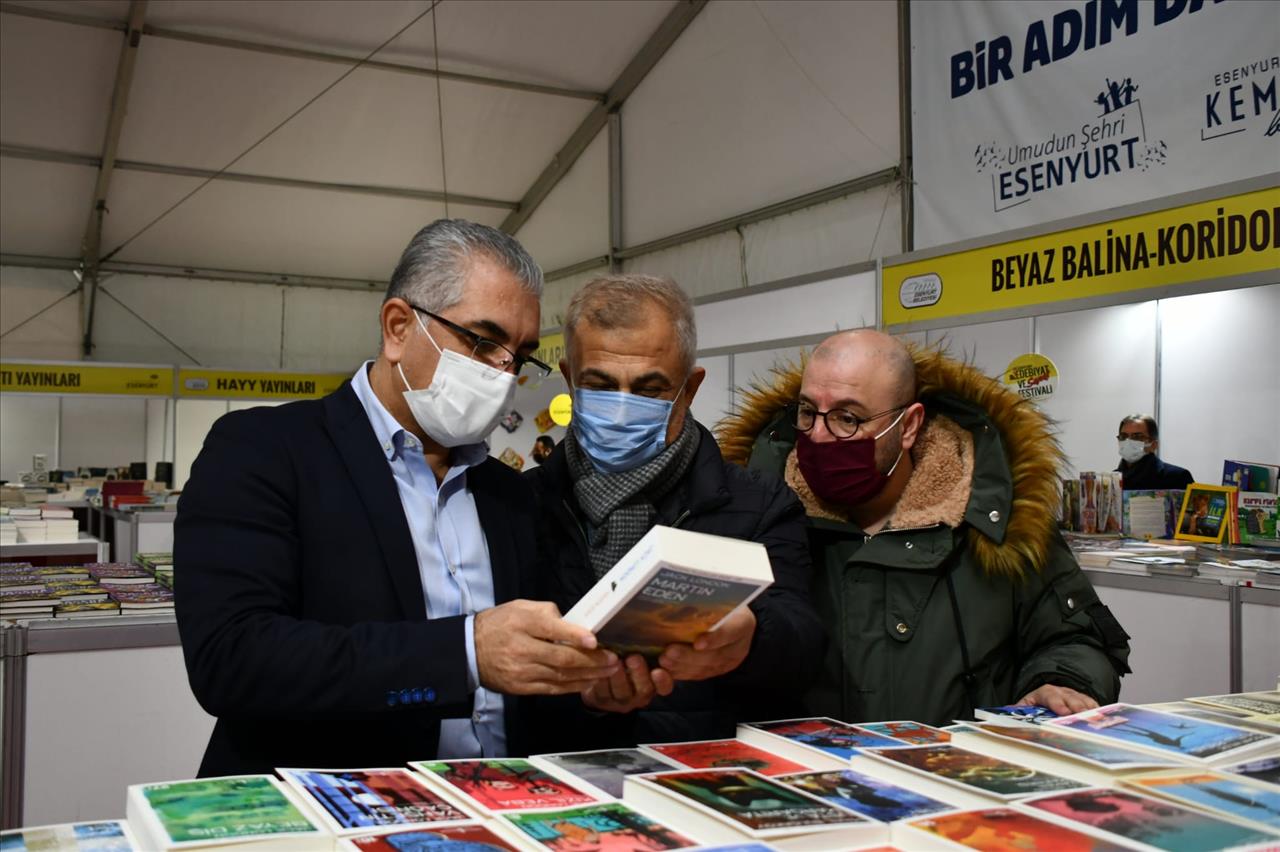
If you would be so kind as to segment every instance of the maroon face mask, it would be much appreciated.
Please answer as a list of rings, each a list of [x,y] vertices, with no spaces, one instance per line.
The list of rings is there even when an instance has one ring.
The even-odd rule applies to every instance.
[[[843,506],[856,506],[872,500],[883,490],[901,458],[901,453],[888,473],[879,473],[875,461],[875,442],[901,420],[905,410],[883,431],[874,437],[833,441],[820,443],[812,441],[806,433],[797,433],[796,451],[798,464],[802,475],[816,496],[825,502]]]

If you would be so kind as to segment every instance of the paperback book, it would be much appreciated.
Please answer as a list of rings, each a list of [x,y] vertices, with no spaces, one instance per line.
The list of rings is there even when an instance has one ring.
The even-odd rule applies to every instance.
[[[1256,826],[1273,831],[1280,831],[1280,788],[1215,771],[1182,770],[1133,777],[1123,780],[1124,784],[1147,794],[1215,812],[1228,818],[1248,822]]]
[[[949,785],[956,785],[1005,800],[1010,800],[1048,792],[1080,788],[1086,786],[1070,779],[1038,771],[1030,767],[988,756],[952,745],[936,745],[886,749],[869,749],[864,754]]]
[[[1280,466],[1269,464],[1230,460],[1224,460],[1222,485],[1235,487],[1240,491],[1277,493],[1280,488]]]
[[[1140,749],[1173,755],[1202,764],[1236,761],[1270,749],[1280,748],[1280,738],[1245,730],[1240,728],[1125,704],[1114,704],[1052,720],[1049,724],[1063,729],[1120,743]]]
[[[1187,700],[1191,702],[1226,708],[1230,710],[1246,712],[1252,715],[1267,715],[1280,714],[1280,691],[1257,692],[1195,697]]]
[[[129,786],[127,798],[127,817],[141,847],[149,852],[209,847],[235,842],[242,849],[299,850],[303,852],[332,847],[330,835],[308,817],[287,794],[283,783],[264,775],[247,775]]]
[[[759,543],[659,526],[655,526],[565,614],[564,619],[594,632],[600,644],[622,655],[641,654],[653,663],[665,647],[674,643],[692,643],[698,636],[717,627],[729,615],[752,600],[774,581],[766,548]]]
[[[886,737],[915,745],[942,744],[950,742],[950,733],[939,728],[912,721],[886,721],[884,722],[865,722],[857,724],[858,728]]]
[[[134,852],[142,849],[137,844],[127,823],[117,820],[107,820],[21,828],[0,832],[0,852]]]
[[[739,724],[737,732],[739,739],[796,761],[809,768],[846,768],[857,749],[872,747],[891,747],[907,745],[902,741],[829,718],[820,717]]]
[[[1013,720],[1039,724],[1058,717],[1056,713],[1046,707],[1035,705],[1006,705],[997,707],[977,708],[974,712],[975,718],[979,720]]]
[[[688,768],[703,769],[739,767],[752,770],[765,775],[774,775],[799,772],[814,768],[809,765],[796,762],[738,739],[701,741],[641,745],[646,749]]]
[[[617,749],[535,755],[529,756],[529,762],[554,774],[572,777],[585,792],[598,793],[599,798],[621,798],[623,794],[623,781],[629,775],[659,772],[687,768],[656,753],[637,748]]]
[[[286,782],[301,795],[329,830],[339,835],[365,832],[373,828],[422,824],[455,824],[475,819],[444,799],[415,774],[403,768],[385,768],[354,770],[334,770],[282,768],[276,770]]]
[[[1248,778],[1280,786],[1280,756],[1271,756],[1222,767],[1223,771]]]
[[[454,796],[461,795],[468,806],[483,813],[495,815],[507,811],[560,808],[597,803],[598,799],[522,759],[505,758],[410,762],[410,766],[436,782]]]
[[[502,818],[524,837],[545,849],[563,852],[646,852],[650,850],[684,849],[697,845],[698,841],[679,830],[660,823],[624,803],[610,802],[564,810],[506,814]]]
[[[835,771],[816,772],[777,776],[777,780],[804,792],[819,797],[831,804],[881,822],[892,822],[953,809],[953,805],[857,771],[847,769]]]
[[[847,850],[859,845],[887,842],[888,827],[750,770],[740,769],[683,771],[650,775],[630,776],[626,782],[626,799],[665,821],[687,827],[691,833],[718,843],[759,839],[784,849],[803,839],[805,849]]]
[[[459,826],[405,829],[384,833],[353,836],[341,841],[338,848],[344,852],[519,852],[517,847],[485,825],[475,824]]]
[[[967,730],[1042,751],[1056,756],[1078,761],[1108,772],[1141,770],[1181,765],[1176,759],[1124,747],[1115,743],[1072,735],[1046,726],[1019,725],[981,722],[968,727]]]
[[[1027,808],[1106,833],[1124,841],[1134,842],[1161,849],[1183,852],[1213,852],[1280,842],[1280,835],[1225,820],[1168,802],[1124,790],[1091,788],[1085,790],[1033,798],[1023,803]]]
[[[1052,850],[1056,852],[1119,852],[1132,847],[1123,847],[1095,835],[1048,820],[1019,809],[1001,807],[976,810],[957,811],[913,820],[908,823],[910,831],[918,832],[956,844],[955,848],[964,848],[989,852],[1019,852],[1023,850]],[[924,845],[903,831],[903,843],[909,848],[919,848]]]

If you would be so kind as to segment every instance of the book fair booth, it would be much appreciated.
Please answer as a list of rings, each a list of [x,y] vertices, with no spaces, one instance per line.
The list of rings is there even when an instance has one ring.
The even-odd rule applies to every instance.
[[[735,410],[743,394],[838,330],[871,326],[971,363],[1052,417],[1067,461],[1059,524],[1092,584],[1131,638],[1121,698],[1131,717],[1159,726],[1174,712],[1228,714],[1259,737],[1200,760],[1139,748],[1122,771],[1013,742],[1024,728],[891,729],[890,720],[850,720],[867,747],[832,756],[793,731],[743,724],[737,740],[809,772],[845,769],[958,809],[1006,807],[1075,828],[1049,799],[1082,785],[1154,793],[1153,770],[1217,771],[1279,756],[1280,605],[1280,545],[1275,528],[1280,431],[1280,162],[1274,135],[1280,29],[1262,4],[1177,2],[926,3],[915,0],[807,4],[707,2],[584,3],[581,21],[554,20],[590,35],[529,49],[527,78],[503,90],[481,60],[442,78],[454,91],[493,99],[454,110],[432,90],[428,124],[403,118],[438,151],[416,185],[439,186],[447,146],[449,191],[391,190],[375,149],[398,169],[414,158],[363,133],[311,150],[318,167],[290,160],[301,139],[225,167],[271,123],[189,161],[196,130],[161,131],[163,112],[183,109],[153,81],[167,72],[198,90],[221,121],[242,124],[255,97],[275,111],[322,84],[288,69],[331,66],[336,28],[364,22],[354,40],[373,50],[397,23],[318,3],[316,28],[266,53],[270,19],[288,31],[299,24],[283,6],[215,26],[161,6],[154,36],[131,17],[148,4],[111,0],[94,12],[17,0],[0,10],[5,99],[0,270],[0,477],[6,518],[0,565],[115,565],[127,587],[173,587],[173,520],[193,463],[212,424],[227,411],[327,396],[378,350],[376,315],[394,258],[417,226],[447,213],[505,227],[527,246],[546,272],[539,359],[556,368],[566,352],[561,321],[573,291],[609,270],[671,275],[693,296],[703,381],[691,411],[708,428]],[[0,829],[125,818],[139,849],[170,848],[178,838],[141,785],[193,778],[214,721],[193,699],[168,592],[108,600],[102,613],[0,611]],[[105,243],[129,249],[96,262],[91,285],[77,252],[82,220],[59,242],[10,212],[39,185],[55,188],[43,214],[58,222],[59,187],[90,187],[106,156],[72,163],[25,100],[15,71],[45,68],[40,53],[79,38],[102,54],[56,85],[70,92],[115,69],[123,36],[142,37],[129,121]],[[634,807],[700,842],[776,842],[776,848],[810,848],[791,835],[732,828],[651,779],[603,782],[570,754],[533,760],[557,794],[525,814],[476,796],[439,761],[389,770],[373,787],[434,800],[461,840],[484,828],[514,849],[536,848],[538,807]],[[1137,412],[1158,420],[1160,458],[1185,468],[1226,507],[1214,536],[1179,536],[1187,493],[1124,492],[1117,471],[1116,424]],[[537,446],[572,429],[567,384],[558,372],[523,385],[489,441],[490,453],[518,471],[537,465]],[[357,832],[322,800],[352,779],[293,769],[253,793],[298,810],[295,849],[326,848]],[[891,751],[943,742],[1035,769],[1041,786],[995,791],[939,782]],[[319,99],[314,131],[349,126],[355,105],[385,112],[415,86],[436,86],[411,50],[359,71],[349,102]],[[908,819],[857,811],[811,848],[926,847],[951,830],[925,809]],[[1280,841],[1280,822],[1235,814],[1217,847]],[[476,141],[486,116],[539,152],[525,168],[494,167],[510,145]],[[685,743],[636,756],[651,772],[712,766]],[[588,43],[637,57],[639,71],[592,54],[573,75],[559,66]],[[506,38],[534,21],[504,4]],[[204,74],[229,74],[225,94],[203,89]],[[71,129],[97,152],[102,129]],[[211,188],[164,218],[202,180]],[[736,782],[774,785],[765,768]],[[262,78],[289,90],[250,95]],[[231,69],[241,54],[262,68]],[[432,53],[432,23],[417,46]]]

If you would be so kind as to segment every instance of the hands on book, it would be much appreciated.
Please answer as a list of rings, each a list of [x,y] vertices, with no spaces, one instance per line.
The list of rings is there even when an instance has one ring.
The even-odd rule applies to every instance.
[[[598,681],[589,688],[582,691],[583,702],[590,708],[604,712],[625,713],[647,706],[655,695],[669,696],[674,688],[674,681],[670,674],[661,668],[650,669],[642,655],[634,654],[626,658],[623,667],[609,678]]]
[[[673,644],[667,647],[659,658],[660,665],[676,680],[705,680],[733,671],[744,661],[750,649],[757,623],[755,615],[749,607],[743,606],[732,613],[715,629],[699,636],[692,645],[684,644]]]
[[[1089,696],[1067,687],[1044,684],[1018,701],[1019,706],[1029,706],[1036,705],[1046,707],[1060,716],[1068,715],[1099,707],[1098,703]]]
[[[564,622],[554,603],[516,600],[477,613],[474,622],[474,642],[479,679],[484,688],[510,694],[562,694],[582,691],[601,679],[606,679],[620,670],[617,654],[598,648],[594,635],[584,628]]]

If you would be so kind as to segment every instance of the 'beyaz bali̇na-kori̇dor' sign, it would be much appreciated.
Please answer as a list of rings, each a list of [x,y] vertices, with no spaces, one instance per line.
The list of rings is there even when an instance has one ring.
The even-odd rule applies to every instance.
[[[186,398],[284,400],[318,398],[335,391],[350,374],[291,373],[283,372],[180,368],[178,380],[178,396]]]
[[[886,267],[882,271],[883,321],[888,326],[951,318],[1214,279],[1280,268],[1280,188],[1270,188],[1092,225]]]
[[[167,397],[173,394],[173,367],[105,365],[70,363],[50,363],[0,362],[0,392],[152,396]]]

